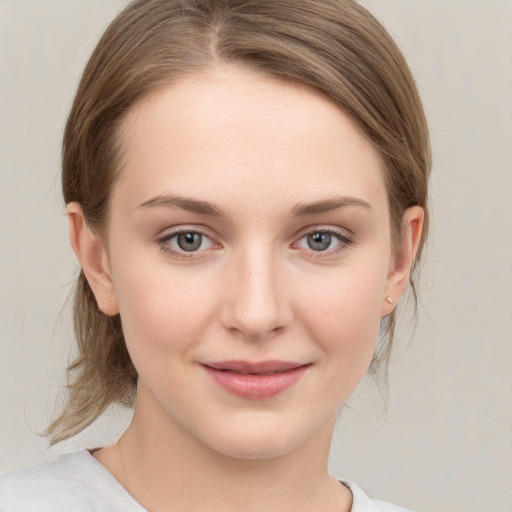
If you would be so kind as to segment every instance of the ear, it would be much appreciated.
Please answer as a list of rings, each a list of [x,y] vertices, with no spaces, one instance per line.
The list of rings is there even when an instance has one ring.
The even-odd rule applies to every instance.
[[[418,206],[413,206],[406,210],[403,217],[402,223],[400,244],[395,251],[391,263],[387,280],[381,315],[383,317],[389,315],[394,309],[400,298],[408,285],[412,266],[416,256],[421,238],[424,220],[424,211],[422,207]]]
[[[66,210],[69,227],[69,234],[72,247],[81,265],[82,269],[95,296],[100,311],[107,315],[112,316],[119,312],[115,291],[110,270],[108,255],[103,243],[90,229],[85,219],[81,206],[77,202],[72,202],[67,205]]]

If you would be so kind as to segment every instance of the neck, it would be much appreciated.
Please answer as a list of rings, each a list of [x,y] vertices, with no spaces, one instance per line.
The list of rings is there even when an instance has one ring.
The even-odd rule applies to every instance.
[[[333,420],[329,420],[316,435],[290,453],[271,458],[249,459],[236,458],[215,451],[199,442],[186,431],[175,424],[159,421],[142,406],[137,404],[132,422],[115,447],[111,448],[111,465],[97,457],[144,507],[153,512],[167,511],[171,503],[174,510],[192,512],[205,510],[205,502],[209,512],[227,512],[243,510],[247,512],[281,512],[285,510],[339,512],[350,511],[351,492],[328,475],[327,464],[333,425]]]

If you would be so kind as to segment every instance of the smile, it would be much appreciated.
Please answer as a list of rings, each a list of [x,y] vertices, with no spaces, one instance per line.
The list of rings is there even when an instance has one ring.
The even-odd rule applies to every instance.
[[[248,399],[263,399],[270,398],[288,389],[298,382],[310,365],[293,362],[277,361],[265,361],[255,363],[244,361],[203,362],[202,366],[217,385],[230,393]]]

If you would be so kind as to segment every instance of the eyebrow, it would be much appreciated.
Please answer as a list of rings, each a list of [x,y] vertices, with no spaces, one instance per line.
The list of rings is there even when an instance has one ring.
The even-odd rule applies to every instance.
[[[218,217],[226,216],[222,209],[209,202],[177,195],[158,195],[140,204],[137,208],[162,207],[177,207],[187,211],[203,215]],[[314,215],[354,206],[372,210],[372,208],[370,204],[362,199],[350,196],[342,196],[309,203],[298,203],[290,210],[290,216],[301,217]]]
[[[138,208],[157,207],[157,206],[164,207],[177,207],[187,211],[204,215],[220,217],[218,216],[224,216],[223,210],[208,202],[185,197],[177,195],[158,195],[144,202],[138,206]]]
[[[342,196],[310,203],[299,203],[293,207],[290,213],[291,216],[307,216],[325,213],[352,206],[360,207],[371,210],[372,208],[370,204],[362,199],[350,196]]]

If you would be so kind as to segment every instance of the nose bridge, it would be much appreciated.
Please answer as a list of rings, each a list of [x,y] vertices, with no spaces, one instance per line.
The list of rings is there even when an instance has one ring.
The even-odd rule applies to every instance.
[[[285,291],[281,285],[282,277],[282,271],[279,258],[268,244],[252,244],[239,253],[235,258],[234,271],[231,277],[233,287],[225,318],[227,327],[243,333],[247,338],[253,339],[262,338],[283,328],[289,323],[291,315],[290,306],[286,298]]]

